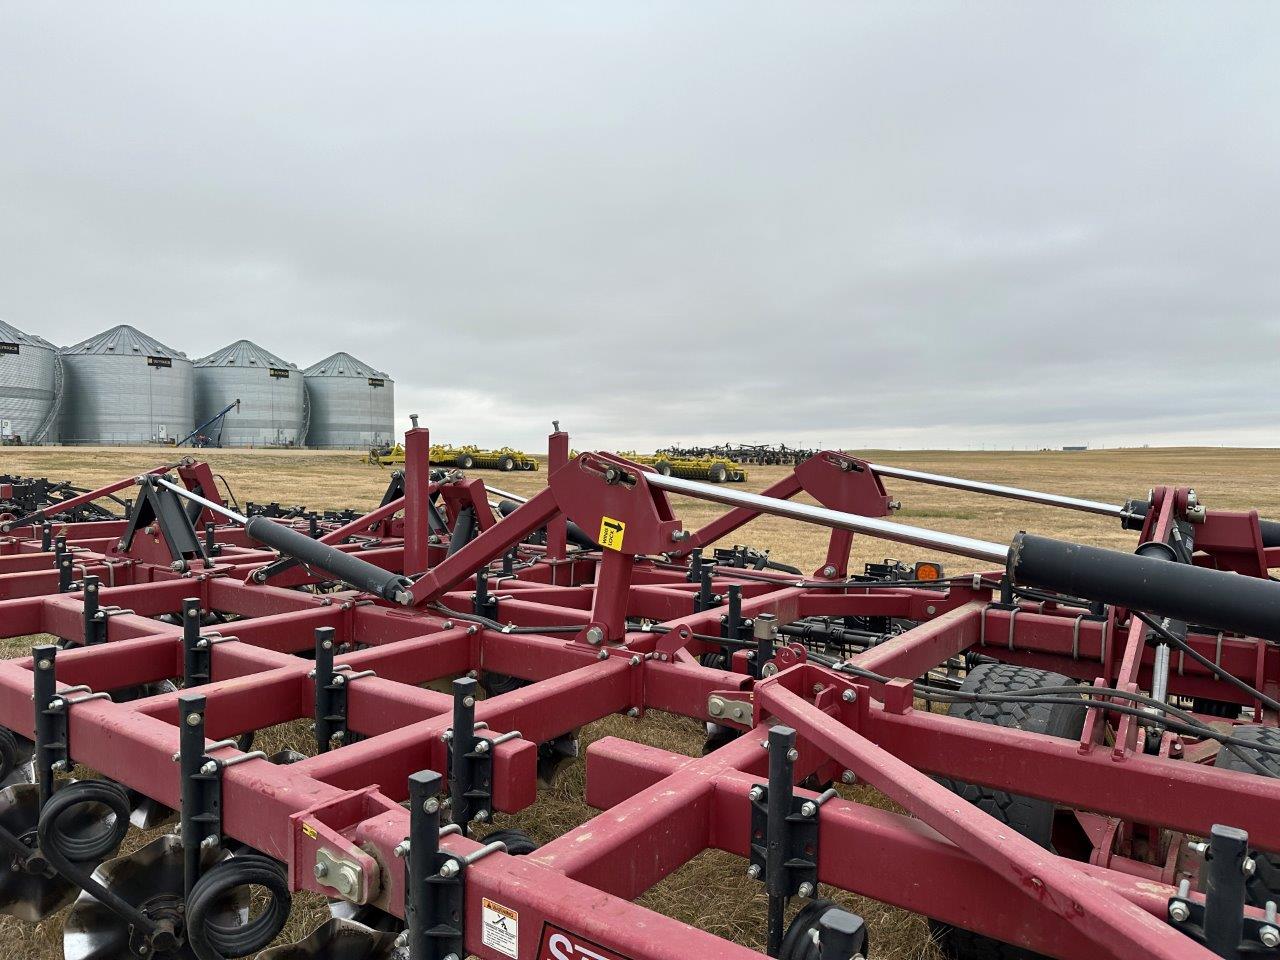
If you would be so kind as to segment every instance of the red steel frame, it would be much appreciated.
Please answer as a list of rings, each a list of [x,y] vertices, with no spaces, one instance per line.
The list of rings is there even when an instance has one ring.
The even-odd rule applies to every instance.
[[[130,555],[116,550],[122,523],[85,523],[67,529],[80,574],[102,577],[101,603],[112,606],[106,644],[65,650],[57,658],[59,683],[109,690],[182,675],[181,629],[154,619],[197,597],[203,608],[239,616],[212,652],[212,681],[198,690],[207,700],[207,735],[216,739],[312,716],[314,692],[307,659],[316,628],[333,627],[350,671],[376,671],[349,684],[349,726],[368,738],[285,767],[253,760],[224,771],[225,833],[288,864],[291,886],[333,895],[311,871],[321,846],[362,867],[369,903],[402,917],[406,892],[394,850],[408,834],[406,777],[422,768],[444,772],[452,698],[422,685],[473,671],[509,674],[534,682],[476,704],[484,738],[521,734],[494,747],[494,808],[513,813],[535,801],[536,744],[609,715],[658,710],[706,721],[713,694],[751,702],[742,737],[700,759],[607,737],[588,749],[587,801],[603,812],[527,857],[489,856],[466,869],[466,950],[487,960],[508,960],[480,941],[481,901],[486,897],[519,912],[519,957],[537,957],[545,923],[632,960],[746,957],[754,952],[630,902],[707,848],[747,854],[751,787],[765,777],[767,728],[783,722],[798,731],[797,776],[848,771],[898,803],[903,814],[837,798],[821,807],[820,881],[1048,954],[1067,958],[1208,957],[1212,954],[1164,922],[1170,895],[1199,865],[1181,836],[1206,834],[1215,822],[1244,828],[1259,848],[1280,851],[1280,782],[1213,768],[1211,748],[1166,733],[1158,757],[1136,750],[1138,727],[1122,716],[1111,744],[1094,710],[1078,743],[963,721],[917,708],[911,679],[967,650],[1128,689],[1148,688],[1152,658],[1139,625],[1080,617],[1077,609],[1024,602],[1012,610],[991,607],[997,578],[984,576],[946,588],[797,584],[794,576],[717,568],[713,590],[741,587],[743,617],[887,616],[921,623],[851,662],[900,680],[877,684],[808,663],[802,645],[778,648],[777,672],[765,679],[699,665],[700,634],[718,634],[723,607],[692,613],[694,592],[683,565],[649,558],[712,544],[754,517],[736,509],[686,538],[665,494],[644,484],[644,469],[602,454],[569,459],[567,435],[551,435],[549,486],[500,523],[484,508],[481,535],[452,555],[427,531],[428,500],[437,495],[451,514],[485,499],[479,480],[428,480],[428,432],[408,431],[404,498],[328,534],[331,541],[368,529],[383,540],[360,557],[389,570],[418,575],[410,608],[353,593],[299,591],[324,575],[298,566],[261,585],[251,573],[274,558],[230,524],[216,528],[222,551],[210,569],[171,570],[158,538],[139,537]],[[75,759],[171,807],[179,803],[177,693],[129,702],[85,701],[69,712],[70,749]],[[83,595],[58,592],[52,556],[21,535],[0,540],[0,634],[81,638]],[[1092,844],[1084,860],[1054,855],[960,800],[931,777],[951,777],[1052,801],[1075,811]],[[807,461],[766,493],[783,499],[804,492],[833,509],[883,517],[890,505],[880,480],[844,455],[827,452]],[[1256,514],[1209,512],[1198,530],[1199,561],[1257,576],[1280,563],[1280,550],[1262,546]],[[470,579],[514,547],[521,569],[498,582],[501,621],[518,626],[584,626],[577,634],[510,633],[456,620],[446,611],[471,609]],[[1268,694],[1280,694],[1280,650],[1252,638],[1190,635],[1189,643]],[[0,725],[33,736],[31,658],[0,662]],[[1170,694],[1240,701],[1242,696],[1190,661],[1169,676]],[[563,533],[569,519],[592,535],[607,517],[625,523],[624,550],[569,551]],[[1182,491],[1158,488],[1140,540],[1159,539],[1186,505]],[[844,580],[852,535],[836,530],[818,578]],[[1167,855],[1137,857],[1125,840],[1133,830],[1167,831]],[[621,464],[639,475],[633,486],[605,484],[604,471]],[[449,836],[442,848],[462,855],[479,847],[471,838]],[[546,527],[546,547],[521,545],[529,533]],[[189,487],[207,466],[185,465]],[[627,629],[639,617],[658,628]]]

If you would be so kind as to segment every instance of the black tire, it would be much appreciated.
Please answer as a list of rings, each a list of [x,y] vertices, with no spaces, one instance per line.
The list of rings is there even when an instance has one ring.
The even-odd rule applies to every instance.
[[[500,460],[499,467],[502,472],[512,472],[516,467],[516,463],[513,457],[505,456]]]
[[[720,484],[725,482],[728,478],[728,472],[726,468],[723,464],[714,464],[709,471],[709,478],[712,483]]]
[[[537,850],[540,845],[524,831],[512,828],[495,830],[483,838],[484,843],[502,842],[506,844],[508,854],[514,856],[525,856]]]
[[[820,921],[828,911],[844,908],[830,899],[814,899],[800,909],[785,931],[778,955],[779,960],[820,960],[821,952],[819,944],[814,938],[813,933],[820,930]],[[854,943],[854,954],[870,956],[868,930],[864,924],[859,940]]]
[[[473,468],[474,464],[474,458],[468,454],[460,454],[455,461],[457,467],[465,470]]]
[[[1192,711],[1199,714],[1233,720],[1238,719],[1241,715],[1243,708],[1240,704],[1206,698],[1196,697],[1193,701]]]
[[[1248,903],[1263,908],[1268,900],[1280,902],[1280,854],[1254,852],[1255,870],[1246,883]],[[1232,728],[1231,732],[1233,736],[1280,750],[1280,729],[1255,725],[1240,725]],[[1215,758],[1215,767],[1260,776],[1233,750],[1223,747]],[[1242,747],[1238,748],[1274,775],[1280,777],[1280,755]]]
[[[654,463],[654,468],[661,476],[671,476],[673,470],[672,465],[667,461],[661,460]]]
[[[1007,702],[958,702],[951,705],[947,715],[977,722],[1075,740],[1081,735],[1086,713],[1086,707],[1063,704],[1032,704]],[[993,817],[1046,849],[1051,847],[1054,807],[1051,802],[1022,796],[949,778],[939,778],[940,783]],[[930,919],[931,931],[943,954],[953,960],[1042,960],[1042,954]],[[1009,664],[981,664],[969,672],[960,690],[977,694],[1006,694],[1039,687],[1070,686],[1074,681],[1060,674]]]

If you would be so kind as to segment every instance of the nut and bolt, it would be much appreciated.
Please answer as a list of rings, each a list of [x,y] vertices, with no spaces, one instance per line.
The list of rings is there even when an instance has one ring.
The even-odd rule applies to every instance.
[[[828,565],[823,568],[822,573],[823,577],[834,577],[837,573],[836,567],[832,565]]]
[[[474,697],[470,696],[466,696],[463,700],[463,705],[469,708],[474,706],[476,702]]]
[[[753,801],[758,802],[764,797],[764,792],[762,788],[758,786],[753,786],[749,791],[749,798]]]
[[[409,841],[405,840],[400,843],[394,848],[393,853],[396,858],[403,858],[409,853],[410,847]]]
[[[593,645],[599,645],[604,642],[605,635],[603,629],[597,626],[592,626],[586,632],[586,638],[588,642]]]
[[[806,801],[801,805],[800,812],[802,816],[811,817],[815,815],[818,809],[815,803],[811,801]]]
[[[846,769],[841,774],[841,782],[845,784],[852,784],[856,782],[856,776],[852,770]]]
[[[602,649],[598,652],[597,656],[597,660],[603,661],[609,658],[609,655],[607,651]]]
[[[451,859],[444,862],[439,869],[439,875],[446,878],[450,878],[456,876],[460,870],[460,865],[456,859]]]
[[[630,658],[629,663],[632,667],[637,666],[643,661],[639,655],[635,655]]]
[[[842,694],[842,700],[847,703],[855,702],[858,694],[852,689],[846,689]]]
[[[809,882],[804,882],[800,884],[797,893],[803,897],[809,897],[813,895],[814,891],[814,885]]]
[[[708,712],[711,716],[716,717],[723,716],[725,709],[725,703],[723,699],[716,696],[709,698],[708,707]]]
[[[631,718],[636,718],[640,716],[640,709],[633,706],[627,710],[627,716]]]
[[[1275,927],[1267,925],[1262,927],[1259,931],[1259,938],[1262,944],[1269,948],[1274,948],[1280,945],[1280,931]]]
[[[1246,856],[1242,863],[1242,871],[1246,877],[1252,876],[1254,874],[1256,867],[1256,862],[1254,858],[1250,856]]]
[[[747,869],[746,873],[749,878],[756,879],[761,875],[761,869],[757,864],[752,864]]]
[[[315,864],[314,869],[314,874],[317,879],[323,879],[329,874],[328,864],[321,862]]]
[[[211,761],[204,764],[200,769],[201,774],[208,776],[211,776],[217,773],[218,769],[218,763]]]
[[[429,814],[436,813],[440,808],[440,804],[437,798],[432,797],[427,799],[423,802],[423,810]]]
[[[1190,914],[1188,906],[1184,903],[1179,901],[1175,901],[1169,905],[1169,915],[1172,920],[1179,923],[1184,922],[1189,919]]]
[[[193,712],[186,715],[185,722],[190,726],[197,726],[202,720],[201,714]]]
[[[787,759],[793,762],[799,759],[799,752],[794,748],[788,749]]]

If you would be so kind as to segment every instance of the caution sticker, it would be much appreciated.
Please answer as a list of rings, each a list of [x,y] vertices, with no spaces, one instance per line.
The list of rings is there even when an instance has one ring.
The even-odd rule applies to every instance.
[[[519,925],[518,912],[487,898],[482,898],[482,943],[514,960],[518,959]]]
[[[602,547],[618,551],[622,550],[626,526],[625,522],[603,515],[598,540]]]

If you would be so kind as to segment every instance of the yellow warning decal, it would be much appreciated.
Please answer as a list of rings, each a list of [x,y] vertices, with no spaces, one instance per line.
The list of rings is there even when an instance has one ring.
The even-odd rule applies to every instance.
[[[318,838],[318,832],[313,826],[305,822],[302,825],[302,830],[305,835],[313,839]]]
[[[602,547],[618,551],[622,550],[626,526],[624,522],[604,515],[602,518],[598,540]]]

